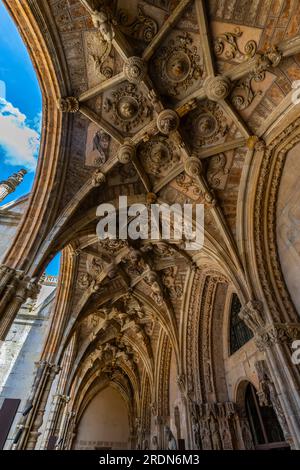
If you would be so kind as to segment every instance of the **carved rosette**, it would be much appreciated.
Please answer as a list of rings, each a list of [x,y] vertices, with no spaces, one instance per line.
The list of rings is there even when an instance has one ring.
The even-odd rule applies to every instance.
[[[204,88],[207,96],[209,100],[217,102],[226,99],[229,94],[231,90],[231,83],[228,77],[219,76],[213,77],[209,77],[205,80],[204,84]]]
[[[145,76],[147,71],[147,66],[145,62],[139,57],[134,56],[132,57],[131,57],[125,61],[123,69],[125,76],[126,80],[130,82],[130,83],[137,84],[141,82]]]
[[[169,172],[172,167],[180,161],[180,154],[174,142],[170,140],[163,136],[157,136],[146,142],[139,145],[138,151],[140,159],[143,163],[143,165],[147,172],[153,175],[157,176],[161,176],[165,173]]]
[[[66,98],[61,98],[58,103],[58,106],[62,113],[75,113],[79,111],[79,102],[77,98],[75,97],[64,97]]]
[[[118,161],[123,164],[127,164],[133,160],[136,154],[136,149],[134,144],[129,140],[128,140],[124,142],[124,144],[119,148],[118,155]]]
[[[103,107],[103,112],[107,114],[107,118],[112,124],[112,125],[126,134],[131,133],[133,134],[144,126],[152,117],[153,110],[149,101],[134,83],[125,82],[120,86],[114,90],[104,94]]]
[[[157,127],[160,132],[165,135],[168,135],[173,132],[177,130],[179,126],[180,120],[178,115],[175,111],[170,109],[165,109],[167,110],[164,110],[158,115],[157,120]]]
[[[184,125],[186,133],[191,137],[192,144],[195,151],[201,150],[203,146],[214,144],[222,140],[228,130],[226,118],[219,104],[215,102],[207,100],[194,111],[190,113]]]
[[[161,86],[165,93],[173,97],[177,97],[186,92],[203,78],[203,60],[194,41],[192,36],[188,33],[182,33],[171,39],[157,54],[154,62],[153,77],[154,80],[158,78]]]

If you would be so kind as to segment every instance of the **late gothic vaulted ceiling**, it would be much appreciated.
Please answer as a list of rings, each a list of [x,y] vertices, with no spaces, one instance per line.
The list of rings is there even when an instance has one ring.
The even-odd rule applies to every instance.
[[[231,401],[213,359],[222,356],[222,347],[210,344],[211,322],[221,325],[220,307],[226,303],[227,289],[237,291],[243,305],[258,298],[266,307],[265,324],[273,319],[294,323],[297,317],[294,294],[288,290],[279,259],[274,221],[284,153],[297,143],[297,110],[292,103],[293,83],[300,79],[300,9],[297,1],[245,0],[112,0],[108,2],[88,0],[68,0],[30,1],[6,0],[7,4],[32,50],[44,95],[43,139],[36,181],[29,209],[15,243],[7,255],[7,264],[35,278],[40,276],[46,264],[57,251],[63,250],[61,285],[50,334],[44,352],[45,358],[68,361],[68,354],[75,356],[65,386],[79,415],[95,392],[107,382],[112,381],[129,400],[134,396],[137,409],[150,403],[150,389],[153,416],[167,416],[169,407],[163,371],[173,357],[177,365],[178,387],[196,401]],[[96,208],[102,202],[116,202],[119,195],[128,195],[128,202],[200,203],[205,205],[205,244],[201,251],[186,252],[181,243],[116,240],[99,241],[96,235]],[[201,378],[195,378],[192,371],[201,368]]]

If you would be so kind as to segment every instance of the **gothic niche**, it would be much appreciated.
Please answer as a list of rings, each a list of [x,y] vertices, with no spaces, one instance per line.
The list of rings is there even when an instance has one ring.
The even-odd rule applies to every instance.
[[[114,91],[104,95],[103,111],[105,115],[107,113],[106,119],[113,124],[116,128],[125,133],[133,133],[142,128],[145,124],[149,122],[152,116],[151,107],[142,93],[137,89],[136,85],[126,82],[120,86]]]
[[[224,114],[218,104],[207,100],[203,105],[189,115],[185,122],[184,127],[186,132],[193,142],[194,150],[198,151],[203,147],[211,145],[224,140],[228,128]]]
[[[100,166],[104,164],[108,160],[111,141],[111,138],[108,134],[101,130],[93,123],[91,123],[88,128],[87,134],[86,155],[86,165],[91,166]]]
[[[166,47],[162,47],[155,57],[152,77],[156,82],[157,86],[161,88],[161,92],[172,97],[181,98],[187,94],[191,87],[199,86],[200,79],[203,79],[203,64],[197,48],[194,44],[192,37],[189,33],[185,32],[177,35],[167,43]]]
[[[162,136],[154,137],[150,142],[142,143],[139,147],[138,152],[140,160],[144,167],[147,172],[155,176],[164,176],[174,165],[180,161],[180,156],[176,147],[172,141]]]

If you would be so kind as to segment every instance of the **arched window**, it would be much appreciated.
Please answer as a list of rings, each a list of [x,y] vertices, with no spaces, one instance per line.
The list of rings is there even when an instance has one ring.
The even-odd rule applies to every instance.
[[[238,350],[245,344],[254,336],[252,332],[238,315],[242,307],[238,296],[234,293],[232,297],[231,303],[230,318],[230,354],[234,353]]]
[[[259,450],[266,450],[274,448],[280,449],[284,449],[289,447],[285,440],[281,427],[274,410],[272,406],[260,406],[255,388],[249,383],[247,386],[245,396],[245,405],[248,419],[255,448]]]

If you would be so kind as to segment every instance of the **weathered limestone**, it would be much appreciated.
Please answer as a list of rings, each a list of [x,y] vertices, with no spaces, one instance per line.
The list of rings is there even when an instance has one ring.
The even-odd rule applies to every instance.
[[[285,415],[286,424],[282,428],[293,448],[298,448],[300,445],[299,435],[300,437],[300,375],[298,367],[292,363],[292,354],[291,343],[295,340],[300,338],[300,327],[299,323],[292,324],[284,323],[268,323],[264,315],[262,303],[258,301],[250,301],[241,311],[239,315],[255,335],[255,341],[259,350],[264,351],[266,355],[267,370],[272,382],[268,382],[268,386],[271,390],[273,398],[273,405],[279,420],[282,424]]]
[[[4,340],[9,329],[13,321],[21,306],[28,298],[35,299],[39,292],[40,286],[36,280],[31,281],[28,277],[26,277],[22,271],[13,271],[7,268],[3,269],[5,273],[2,278],[3,283],[1,287],[2,289],[3,295],[0,301],[0,336],[1,340]]]
[[[15,441],[13,445],[13,449],[25,449],[34,450],[39,436],[40,435],[39,430],[43,422],[43,417],[53,380],[60,370],[58,366],[45,361],[41,362],[36,364],[37,369],[34,381],[28,402],[26,408],[28,411],[24,416],[24,414],[17,427],[17,433]]]

